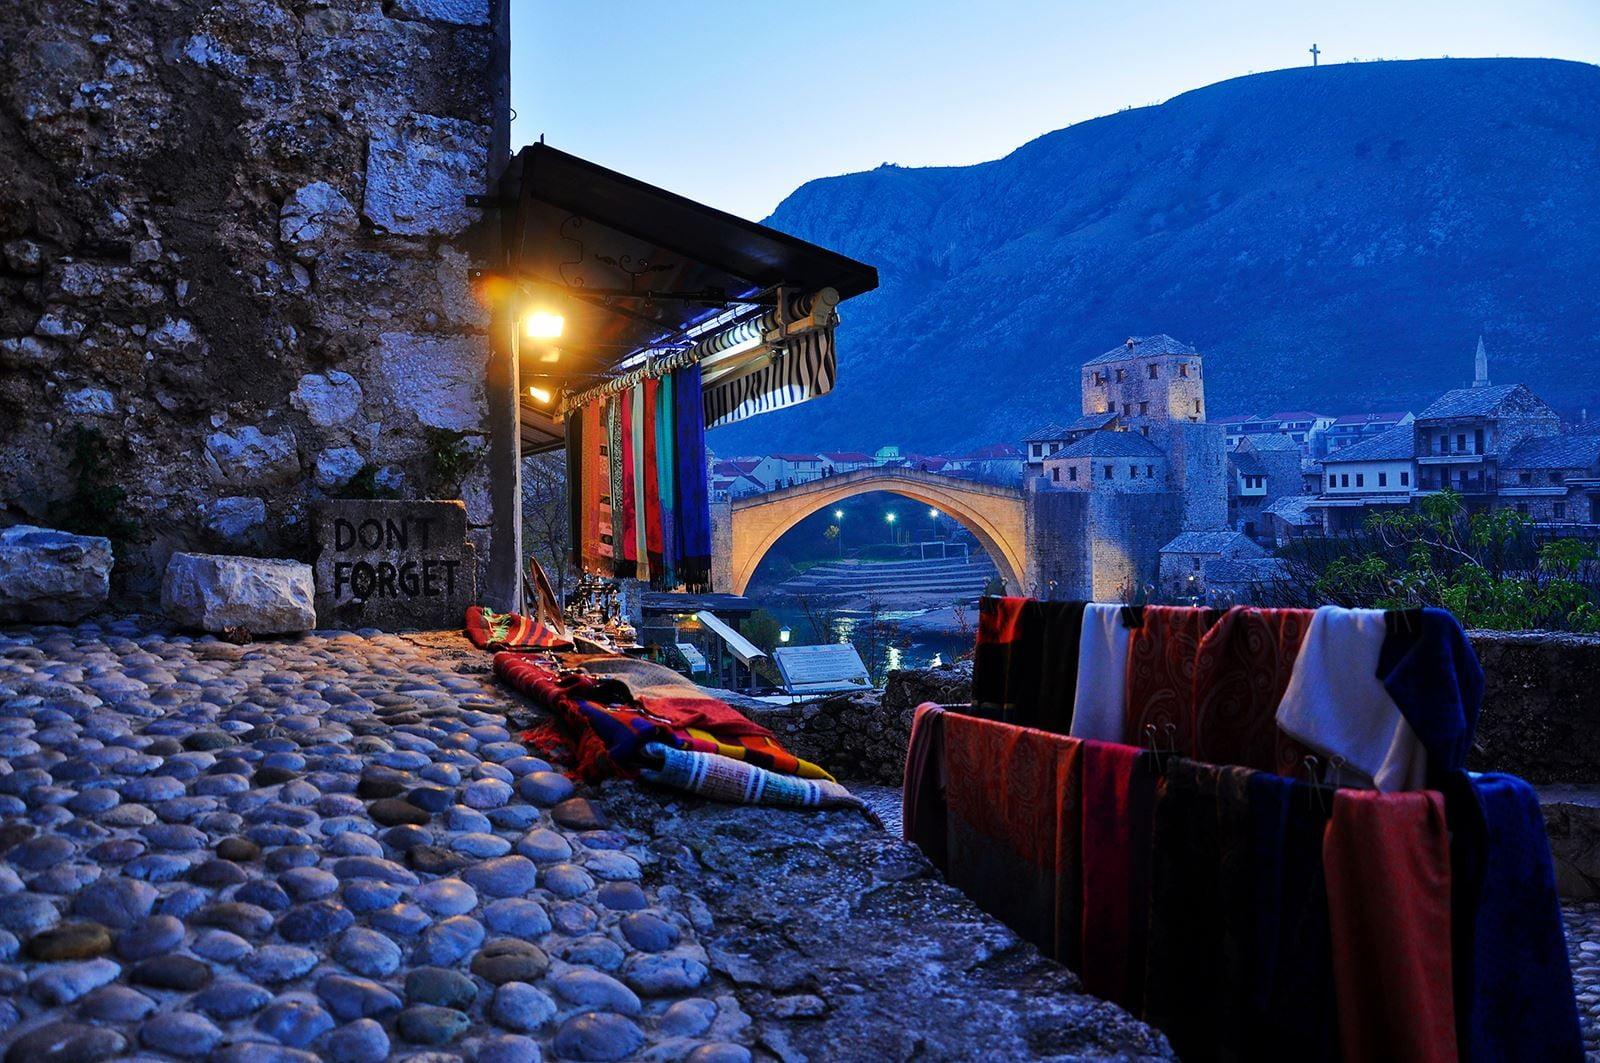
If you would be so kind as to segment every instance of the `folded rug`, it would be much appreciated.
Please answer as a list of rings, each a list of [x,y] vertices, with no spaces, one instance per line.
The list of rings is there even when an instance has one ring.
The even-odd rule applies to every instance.
[[[495,671],[501,679],[555,715],[576,744],[577,774],[587,781],[597,781],[617,772],[628,776],[637,770],[644,747],[653,741],[679,750],[721,755],[781,774],[831,781],[833,777],[819,766],[792,755],[769,732],[728,705],[690,685],[673,686],[665,696],[639,696],[633,686],[610,675],[559,674],[539,663],[517,653],[502,653],[495,656]],[[558,736],[536,730],[530,736],[538,745]],[[593,661],[586,664],[604,670],[605,662]],[[650,689],[667,690],[666,686],[656,685]]]
[[[830,780],[802,779],[762,769],[747,762],[712,753],[686,751],[658,743],[648,743],[643,750],[646,760],[660,760],[661,768],[640,767],[639,775],[646,780],[709,798],[735,803],[807,808],[865,808],[864,803],[839,784]]]
[[[572,649],[574,644],[570,639],[537,620],[516,613],[499,613],[482,606],[471,606],[466,611],[465,624],[466,634],[476,647],[494,652],[505,651],[552,650]]]

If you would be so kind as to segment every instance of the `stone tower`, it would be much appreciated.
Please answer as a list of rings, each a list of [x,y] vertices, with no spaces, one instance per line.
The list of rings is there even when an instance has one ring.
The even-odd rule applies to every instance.
[[[1473,388],[1483,388],[1491,385],[1488,373],[1488,358],[1483,339],[1480,333],[1475,355],[1475,363]]]

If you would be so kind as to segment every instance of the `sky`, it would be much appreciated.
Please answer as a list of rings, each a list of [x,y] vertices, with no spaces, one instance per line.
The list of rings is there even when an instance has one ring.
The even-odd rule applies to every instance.
[[[1323,0],[1213,0],[1181,3],[1168,0],[821,0],[782,4],[772,0],[512,0],[512,149],[537,140],[733,213],[758,221],[804,181],[894,163],[907,166],[964,165],[1001,157],[1032,138],[1084,119],[1165,100],[1184,91],[1252,72],[1309,64],[1314,42],[1324,64],[1383,58],[1537,56],[1600,62],[1600,0]]]

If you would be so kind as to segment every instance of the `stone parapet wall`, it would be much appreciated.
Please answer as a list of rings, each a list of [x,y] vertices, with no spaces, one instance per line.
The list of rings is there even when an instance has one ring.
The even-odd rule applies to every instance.
[[[508,112],[503,50],[504,0],[326,0],[220,0],[202,5],[72,4],[28,0],[0,6],[0,354],[0,523],[65,523],[77,486],[69,461],[76,428],[88,428],[112,482],[124,492],[118,578],[123,592],[151,592],[170,553],[185,548],[309,558],[309,505],[320,497],[353,491],[464,498],[482,558],[487,556],[488,495],[483,461],[486,315],[467,283],[476,211],[464,196],[484,191]]]

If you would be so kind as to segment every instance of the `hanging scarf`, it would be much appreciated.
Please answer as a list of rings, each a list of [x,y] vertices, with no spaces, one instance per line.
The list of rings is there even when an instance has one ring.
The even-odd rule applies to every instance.
[[[676,494],[675,422],[673,396],[673,375],[668,375],[656,382],[655,403],[655,460],[659,498],[661,553],[661,562],[656,582],[663,589],[670,590],[676,586],[675,518]]]
[[[587,539],[584,524],[586,513],[583,494],[587,456],[583,444],[583,418],[581,410],[568,413],[565,422],[565,453],[566,465],[565,484],[568,513],[568,546],[571,563],[581,571],[584,566],[584,550]]]
[[[648,572],[641,572],[641,578],[661,579],[663,550],[657,412],[658,380],[648,378],[636,388],[639,417],[638,426],[641,443],[642,510],[640,519],[642,543],[641,559],[648,567]]]
[[[619,545],[617,574],[619,578],[632,579],[638,576],[640,557],[640,517],[639,478],[637,469],[638,449],[634,397],[631,390],[619,394],[616,401],[620,443],[619,475],[623,517],[622,525],[618,533]]]
[[[607,425],[609,494],[611,514],[612,554],[612,572],[619,577],[624,575],[625,554],[624,547],[628,534],[624,472],[623,428],[620,403],[616,395],[605,398],[605,414]]]
[[[585,514],[582,565],[584,571],[597,574],[608,571],[613,551],[613,539],[610,476],[610,446],[604,402],[596,401],[583,407],[582,444],[586,452],[582,465],[582,491]]]
[[[703,402],[700,367],[697,363],[674,372],[673,401],[675,406],[677,490],[674,533],[677,539],[674,551],[679,560],[679,577],[690,590],[709,590],[711,581],[712,538],[707,477]]]

